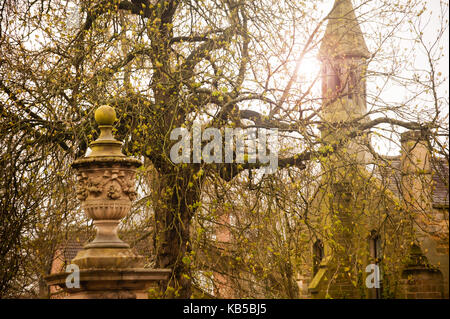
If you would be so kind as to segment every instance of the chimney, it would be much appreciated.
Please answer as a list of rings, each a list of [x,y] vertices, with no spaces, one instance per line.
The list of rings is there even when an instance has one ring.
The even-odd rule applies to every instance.
[[[401,153],[402,191],[404,199],[410,211],[418,213],[421,212],[430,213],[432,209],[432,185],[431,162],[431,154],[428,141],[428,132],[415,130],[406,132],[401,134]]]

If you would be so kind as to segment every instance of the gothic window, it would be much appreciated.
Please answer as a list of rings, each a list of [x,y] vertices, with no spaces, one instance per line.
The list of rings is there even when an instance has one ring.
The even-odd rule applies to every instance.
[[[329,67],[330,71],[328,75],[328,87],[334,92],[338,92],[340,88],[341,85],[339,77],[339,71],[335,66],[334,68],[330,68]]]
[[[325,97],[328,95],[328,69],[325,63],[323,64],[322,65],[322,96]]]
[[[371,262],[372,263],[376,264],[379,268],[380,281],[382,280],[381,264],[382,258],[382,253],[381,238],[379,234],[375,231],[372,231],[369,240],[369,250]],[[381,299],[382,295],[382,286],[378,287],[380,288],[374,288],[370,289],[369,293],[371,298],[374,299]]]
[[[381,243],[381,239],[379,235],[374,231],[372,231],[370,239],[370,246],[369,244],[370,250],[370,254],[372,261],[373,261],[378,264],[381,260],[382,256]]]
[[[365,74],[365,70],[366,66],[365,65],[361,65],[359,69],[359,73],[360,77],[359,78],[359,84],[358,82],[361,92],[361,96],[365,104],[366,98],[366,89]]]
[[[341,85],[339,77],[339,71],[336,67],[329,64],[324,64],[323,67],[323,73],[324,75],[322,83],[322,91],[324,96],[334,97],[336,94],[340,89],[340,85]]]
[[[348,96],[349,99],[353,99],[355,96],[357,92],[357,75],[356,73],[357,71],[353,69],[349,70]]]
[[[313,276],[318,272],[320,264],[324,256],[324,249],[323,244],[321,240],[318,240],[314,243],[313,248]]]

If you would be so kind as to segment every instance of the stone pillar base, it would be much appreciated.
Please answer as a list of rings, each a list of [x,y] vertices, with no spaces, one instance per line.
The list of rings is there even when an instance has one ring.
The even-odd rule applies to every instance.
[[[148,295],[147,291],[152,285],[156,285],[158,281],[167,279],[171,272],[171,269],[148,269],[144,268],[144,257],[138,255],[128,248],[86,248],[78,252],[77,256],[72,260],[72,264],[79,266],[79,273],[69,273],[63,272],[50,275],[45,278],[48,285],[52,286],[56,285],[63,289],[68,295],[65,299],[147,299]],[[69,288],[76,280],[79,275],[79,288]],[[69,287],[65,281],[69,281]]]

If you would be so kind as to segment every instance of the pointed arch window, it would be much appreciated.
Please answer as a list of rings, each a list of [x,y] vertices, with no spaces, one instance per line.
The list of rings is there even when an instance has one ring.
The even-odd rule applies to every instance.
[[[357,71],[353,69],[352,68],[349,72],[348,94],[348,98],[351,100],[354,98],[357,92],[358,86]]]
[[[341,82],[339,76],[339,71],[337,67],[338,66],[334,66],[329,63],[324,63],[323,66],[323,73],[322,92],[324,97],[330,97],[332,98],[338,95],[341,89]]]
[[[371,259],[377,264],[381,262],[382,256],[381,237],[376,231],[372,231],[371,234],[369,241],[369,246]]]
[[[329,67],[330,71],[328,77],[328,85],[330,89],[334,92],[338,92],[339,91],[341,87],[341,83],[339,75],[339,71],[337,67]]]
[[[313,245],[313,276],[318,272],[320,264],[324,257],[324,248],[323,244],[321,240],[317,240]]]
[[[382,258],[382,246],[381,237],[377,231],[373,230],[369,238],[369,252],[370,258],[372,263],[376,264],[379,268],[380,282],[381,284],[379,288],[369,288],[369,295],[371,299],[382,299],[382,270],[381,266]]]

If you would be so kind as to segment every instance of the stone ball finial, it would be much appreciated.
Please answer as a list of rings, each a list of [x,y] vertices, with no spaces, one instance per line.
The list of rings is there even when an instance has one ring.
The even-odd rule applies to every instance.
[[[113,124],[116,119],[116,113],[114,109],[110,106],[106,105],[101,105],[95,112],[95,120],[98,124],[99,125],[103,126],[104,125],[113,125]]]

